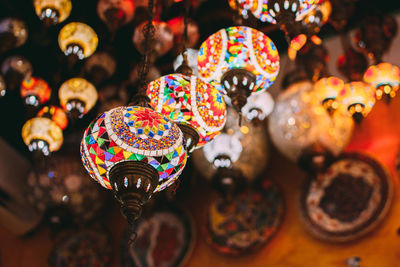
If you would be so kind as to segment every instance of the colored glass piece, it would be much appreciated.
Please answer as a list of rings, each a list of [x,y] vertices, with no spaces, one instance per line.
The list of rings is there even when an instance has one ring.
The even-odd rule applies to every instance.
[[[186,76],[182,74],[171,74],[162,77],[150,83],[147,90],[147,93],[151,101],[150,104],[156,111],[166,116],[171,120],[177,123],[187,124],[194,128],[199,135],[199,141],[196,147],[201,147],[221,132],[226,120],[226,108],[224,100],[221,93],[211,85],[194,76]]]
[[[238,69],[243,69],[248,71],[255,75],[256,79],[255,85],[250,89],[252,93],[259,92],[265,90],[272,85],[279,71],[279,56],[278,51],[271,39],[261,32],[249,27],[240,26],[236,26],[220,30],[207,38],[207,39],[201,46],[198,55],[198,67],[200,76],[206,81],[214,84],[218,89],[222,90],[221,79],[222,75],[229,70]]]
[[[161,191],[172,184],[178,178],[186,163],[187,155],[183,145],[183,136],[178,126],[171,121],[166,117],[148,108],[133,106],[129,107],[119,107],[106,112],[97,117],[89,126],[85,132],[81,144],[81,155],[84,166],[92,178],[97,181],[104,187],[108,189],[112,189],[109,180],[109,172],[111,168],[120,162],[127,161],[141,161],[150,165],[158,172],[159,178],[159,184],[155,192]]]

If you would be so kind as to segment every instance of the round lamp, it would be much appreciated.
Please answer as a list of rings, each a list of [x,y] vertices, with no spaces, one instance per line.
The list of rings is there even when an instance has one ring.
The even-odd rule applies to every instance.
[[[24,80],[21,85],[20,92],[21,97],[24,99],[24,103],[29,106],[32,106],[37,107],[42,104],[46,103],[50,98],[51,94],[51,89],[46,81],[40,78],[32,77],[29,78]]]
[[[58,151],[62,145],[63,141],[63,135],[62,130],[55,122],[48,118],[44,117],[36,117],[29,120],[23,125],[22,132],[22,137],[24,142],[28,147],[31,152],[38,152],[44,154],[42,155],[48,156],[50,152]]]
[[[385,94],[387,100],[389,100],[395,96],[400,84],[400,69],[396,66],[389,63],[378,63],[380,64],[370,66],[364,74],[363,78],[364,82],[368,83],[376,89],[376,97],[379,101]]]
[[[335,77],[326,77],[328,78],[323,78],[317,81],[314,85],[314,92],[316,97],[320,104],[322,104],[329,114],[332,115],[338,107],[339,103],[338,101],[344,92],[344,81],[339,78]]]
[[[101,20],[108,26],[111,31],[115,31],[121,26],[131,21],[134,15],[135,8],[133,0],[99,0],[97,4],[97,12]]]
[[[19,47],[23,45],[26,41],[28,37],[28,29],[25,23],[21,20],[15,18],[11,18],[7,17],[0,21],[0,52],[5,52],[11,49]]]
[[[73,78],[64,82],[61,86],[59,90],[59,97],[60,103],[63,109],[69,113],[74,118],[79,118],[81,117],[94,107],[97,101],[98,95],[96,88],[92,84],[86,80],[82,78]]]
[[[72,5],[71,0],[34,0],[33,2],[36,13],[38,17],[48,25],[60,23],[67,19],[71,13]]]
[[[364,117],[366,117],[373,107],[375,103],[375,89],[369,85],[363,82],[359,81],[354,82],[346,83],[344,87],[344,93],[341,98],[343,104],[348,109],[348,114],[353,118],[355,122],[360,123]]]
[[[81,144],[81,155],[84,166],[92,178],[108,189],[112,189],[117,199],[121,202],[122,212],[130,224],[139,217],[143,206],[154,193],[161,191],[174,183],[181,173],[187,161],[187,153],[184,148],[183,135],[178,126],[166,117],[148,108],[136,106],[114,108],[102,114],[93,121],[85,131]]]
[[[198,55],[198,68],[200,76],[207,82],[211,82],[222,89],[222,85],[233,105],[238,112],[246,103],[247,97],[254,93],[260,92],[265,90],[272,85],[279,71],[279,54],[274,44],[271,39],[261,32],[251,28],[242,26],[236,26],[220,30],[207,38],[207,39],[201,46]]]
[[[89,26],[83,23],[77,22],[71,22],[63,27],[60,31],[58,36],[58,40],[59,46],[66,56],[73,55],[80,59],[86,58],[93,54],[97,48],[98,42],[98,38],[96,32]]]
[[[7,90],[13,90],[17,88],[19,89],[23,80],[30,78],[33,71],[31,63],[25,58],[21,56],[11,56],[6,58],[3,62],[1,66],[1,71],[7,86]]]
[[[84,62],[84,70],[88,78],[91,82],[97,86],[101,84],[105,80],[111,77],[115,73],[116,67],[116,62],[114,58],[109,53],[105,52],[96,52]]]
[[[147,94],[150,99],[150,106],[160,113],[166,116],[171,120],[177,123],[181,129],[185,137],[186,147],[189,152],[196,148],[200,147],[212,140],[215,136],[219,134],[225,124],[226,118],[226,108],[224,100],[221,93],[211,85],[194,76],[188,76],[177,73],[164,76],[148,84]]]

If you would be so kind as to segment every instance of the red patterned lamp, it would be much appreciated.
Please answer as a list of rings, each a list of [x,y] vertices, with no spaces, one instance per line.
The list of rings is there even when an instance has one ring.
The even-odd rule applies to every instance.
[[[68,125],[68,120],[67,116],[65,112],[62,108],[56,106],[50,105],[51,106],[46,106],[41,109],[38,113],[38,117],[43,117],[48,118],[55,122],[62,130],[65,130]]]
[[[46,103],[50,98],[51,94],[51,89],[48,84],[47,82],[40,78],[32,77],[29,78],[24,80],[21,85],[20,94],[22,98],[23,98],[26,105],[31,106],[37,107],[42,104]]]
[[[209,37],[201,46],[198,55],[198,67],[200,76],[206,81],[214,84],[219,89],[225,89],[232,102],[233,105],[238,112],[246,103],[247,97],[254,93],[265,91],[274,81],[279,71],[279,54],[272,40],[263,33],[251,28],[243,26],[236,26],[220,30]]]
[[[363,78],[366,83],[368,83],[376,89],[376,97],[379,101],[383,96],[386,96],[386,100],[388,101],[395,96],[400,84],[400,69],[396,66],[389,63],[378,63],[380,64],[370,66],[364,74]]]
[[[183,74],[176,73],[164,76],[150,83],[147,90],[147,94],[151,100],[150,105],[158,112],[166,116],[170,119],[178,124],[184,134],[186,142],[186,149],[190,152],[194,149],[202,146],[213,139],[217,135],[219,134],[225,124],[226,118],[226,107],[221,93],[212,86],[193,75],[187,76]]]

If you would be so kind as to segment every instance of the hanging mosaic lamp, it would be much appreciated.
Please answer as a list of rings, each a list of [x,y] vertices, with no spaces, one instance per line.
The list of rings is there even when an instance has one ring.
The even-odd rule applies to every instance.
[[[28,147],[29,151],[36,153],[40,155],[48,156],[52,152],[59,150],[63,142],[63,135],[62,130],[55,122],[48,118],[44,117],[36,117],[29,120],[23,125],[22,132],[22,137],[24,142]]]
[[[68,18],[71,12],[72,6],[71,0],[34,0],[33,2],[36,13],[40,20],[44,21],[45,25],[53,25],[62,22]]]
[[[120,27],[125,24],[129,23],[133,18],[135,10],[135,6],[133,0],[117,0],[119,1],[111,0],[99,0],[97,4],[97,12],[100,18],[108,27],[112,32],[116,31]]]
[[[160,21],[153,21],[153,25],[155,28],[155,36],[152,42],[151,46],[154,51],[151,56],[151,62],[154,62],[156,58],[161,56],[165,54],[173,48],[174,42],[174,36],[171,30],[166,22]],[[132,40],[135,47],[141,54],[145,54],[144,53],[146,49],[145,44],[145,37],[143,33],[143,30],[147,22],[144,22],[135,28]]]
[[[122,212],[130,224],[139,217],[144,203],[155,193],[163,190],[174,183],[182,171],[187,161],[187,153],[184,147],[183,135],[178,126],[166,117],[149,108],[137,106],[127,106],[113,109],[102,114],[89,125],[84,134],[81,145],[81,154],[84,165],[91,177],[100,183],[103,187],[113,190],[116,197],[122,204]]]
[[[377,100],[382,99],[385,95],[387,101],[396,96],[396,92],[398,91],[400,83],[400,69],[396,66],[389,63],[378,63],[380,64],[370,66],[364,74],[363,78],[364,82],[368,83],[376,89],[376,96]]]
[[[355,122],[360,123],[368,114],[372,109],[375,103],[376,98],[375,88],[363,82],[359,81],[354,82],[346,83],[344,87],[344,93],[341,98],[342,98],[342,102],[348,110],[348,114],[353,118]]]
[[[66,56],[73,55],[81,60],[88,57],[94,53],[97,47],[98,43],[98,38],[96,32],[89,26],[83,23],[77,22],[71,22],[63,27],[60,31],[58,36],[58,40],[59,46]]]
[[[331,116],[338,107],[339,103],[338,99],[340,99],[341,95],[345,93],[344,88],[344,81],[339,78],[331,76],[333,77],[326,77],[319,80],[314,84],[314,92],[317,99],[327,111]]]
[[[48,118],[55,122],[62,130],[65,130],[68,125],[68,120],[67,116],[65,112],[62,108],[52,105],[48,105],[50,106],[45,106],[38,112],[37,116],[39,117],[43,117]]]
[[[278,51],[271,39],[261,32],[251,28],[242,26],[236,26],[220,30],[207,38],[207,40],[201,45],[198,56],[198,68],[200,75],[206,82],[210,82],[218,88],[225,90],[236,110],[240,112],[241,108],[246,104],[247,97],[254,93],[261,92],[265,90],[272,85],[279,71],[279,56]]]
[[[150,106],[156,111],[166,116],[171,120],[177,123],[181,129],[185,137],[185,144],[187,151],[192,152],[193,149],[200,147],[212,140],[215,136],[219,134],[225,124],[226,118],[226,108],[224,100],[221,93],[211,85],[205,82],[193,75],[189,76],[178,73],[167,75],[149,83],[147,94],[150,99]]]
[[[14,18],[7,17],[0,20],[0,52],[5,52],[12,49],[22,46],[27,40],[28,36],[28,29],[25,23],[21,20]]]
[[[30,78],[33,71],[31,63],[25,58],[21,56],[11,56],[6,58],[3,62],[1,66],[1,72],[3,76],[7,86],[7,90],[11,90],[18,89],[19,91],[22,81]]]
[[[64,82],[61,86],[59,90],[59,96],[60,104],[64,110],[70,114],[74,118],[80,118],[94,107],[97,101],[98,95],[96,88],[92,84],[86,80],[82,78],[73,78]]]
[[[43,79],[34,77],[30,77],[29,79],[26,79],[22,82],[20,90],[20,94],[23,99],[24,99],[24,103],[28,106],[38,107],[38,106],[43,104],[47,102],[50,98],[51,94],[51,89],[47,82]]]

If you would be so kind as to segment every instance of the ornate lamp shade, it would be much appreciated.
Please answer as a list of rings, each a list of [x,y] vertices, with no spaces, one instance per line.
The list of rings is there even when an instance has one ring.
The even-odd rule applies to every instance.
[[[319,171],[326,167],[331,159],[341,153],[344,148],[349,142],[352,136],[353,122],[351,118],[347,115],[344,107],[339,108],[331,116],[326,112],[324,107],[316,99],[313,89],[312,83],[308,81],[304,81],[294,83],[278,96],[274,110],[269,117],[269,131],[272,141],[281,153],[293,162],[297,162],[304,170],[311,172]]]
[[[11,90],[19,88],[23,80],[30,78],[33,71],[31,63],[25,58],[20,56],[11,56],[6,58],[3,62],[1,66],[1,70],[8,89]]]
[[[192,49],[193,48],[188,48],[184,53],[187,59],[188,66],[192,69],[193,75],[194,75],[200,78],[199,71],[198,73],[197,60],[198,50]],[[173,64],[174,71],[178,71],[176,70],[182,65],[184,57],[180,53],[174,61]]]
[[[264,128],[260,125],[255,125],[245,120],[242,121],[242,125],[239,127],[237,123],[239,115],[233,109],[228,107],[227,112],[227,120],[223,132],[202,148],[194,151],[192,155],[196,169],[207,179],[212,179],[217,173],[218,169],[228,168],[234,170],[241,175],[248,181],[253,181],[264,169],[268,161],[268,142]]]
[[[6,84],[4,79],[2,75],[0,75],[0,97],[1,97],[5,96],[6,92]]]
[[[228,3],[231,8],[236,11],[242,16],[247,19],[249,11],[257,9],[258,3],[256,0],[228,0]],[[238,7],[237,5],[238,3]]]
[[[331,76],[331,77],[323,78],[317,81],[314,85],[314,92],[316,97],[320,104],[322,104],[329,114],[333,114],[336,109],[338,108],[339,104],[338,100],[340,99],[341,95],[345,93],[344,88],[344,81],[339,78]]]
[[[42,153],[46,156],[51,152],[59,150],[62,145],[63,141],[63,135],[62,130],[55,122],[48,118],[44,117],[36,117],[27,121],[24,125],[22,129],[22,137],[24,142],[32,153],[38,151]]]
[[[375,103],[375,89],[369,85],[363,82],[359,81],[354,82],[346,83],[344,87],[344,93],[342,96],[342,102],[348,110],[348,114],[354,118],[355,122],[360,123],[364,117],[366,117],[373,107]]]
[[[110,77],[115,73],[116,67],[116,62],[114,58],[110,54],[106,52],[97,52],[94,54],[85,61],[84,68],[86,74],[89,80],[95,84],[96,86],[102,83],[106,79]]]
[[[80,59],[86,58],[93,54],[97,48],[98,42],[98,38],[96,33],[91,27],[86,24],[78,22],[71,22],[63,27],[60,31],[58,36],[58,40],[59,46],[66,56],[73,55],[77,56]]]
[[[30,77],[30,78],[24,80],[21,85],[20,94],[22,98],[23,98],[26,105],[31,106],[37,107],[42,104],[46,103],[50,98],[51,94],[51,89],[47,82],[43,79],[34,77]]]
[[[54,217],[59,219],[60,223],[63,221],[71,221],[76,224],[80,225],[84,224],[94,218],[105,203],[106,197],[105,190],[98,186],[89,179],[87,174],[82,166],[78,153],[63,153],[58,152],[46,159],[45,167],[39,173],[31,172],[27,180],[27,199],[39,210],[44,211],[47,209],[52,221],[54,221]]]
[[[151,100],[150,105],[158,112],[166,116],[171,120],[177,123],[184,134],[186,142],[186,149],[190,152],[194,149],[202,146],[211,140],[220,133],[225,124],[226,118],[226,108],[224,100],[221,93],[212,86],[193,75],[189,76],[177,73],[164,76],[150,83],[147,90],[147,94]]]
[[[321,27],[327,23],[329,19],[330,15],[332,11],[332,6],[329,0],[324,0],[319,4],[306,15],[302,21],[303,26],[307,29],[308,33],[313,34],[315,34],[319,32]]]
[[[151,109],[137,106],[115,108],[102,114],[89,125],[84,134],[81,145],[81,154],[84,165],[91,177],[100,183],[103,187],[113,190],[116,197],[122,204],[122,212],[129,222],[133,222],[140,214],[142,205],[150,198],[153,193],[161,191],[173,184],[183,170],[187,160],[187,153],[184,147],[183,135],[178,126],[167,118]]]
[[[293,21],[299,21],[303,19],[307,14],[313,10],[320,1],[321,0],[288,0],[284,1],[280,0],[258,0],[258,3],[253,5],[252,11],[254,16],[259,19],[263,22],[267,22],[275,24],[287,23]],[[256,7],[256,9],[253,8]]]
[[[274,81],[279,71],[279,54],[274,44],[271,39],[261,32],[248,27],[240,26],[236,26],[220,30],[207,38],[207,40],[201,45],[198,56],[198,67],[200,75],[205,81],[214,83],[217,87],[220,82],[231,99],[232,103],[236,110],[240,111],[245,104],[247,98],[250,94],[266,90]]]
[[[378,65],[374,65],[370,66],[364,74],[363,78],[364,82],[368,83],[376,89],[376,97],[379,101],[385,94],[387,96],[386,100],[389,100],[395,96],[400,84],[400,69],[396,66],[389,63],[379,63]]]
[[[59,90],[59,97],[60,103],[63,109],[69,113],[75,118],[77,117],[81,117],[94,107],[97,101],[98,95],[96,88],[92,84],[86,80],[82,78],[73,78],[64,82],[61,86]]]
[[[1,42],[0,52],[4,52],[9,50],[23,45],[26,41],[28,37],[28,29],[25,23],[21,20],[14,18],[5,18],[0,21],[0,44]]]
[[[155,28],[155,35],[153,41],[154,42],[151,47],[153,48],[154,52],[153,56],[151,60],[153,63],[156,58],[165,54],[173,47],[174,41],[174,36],[171,30],[166,22],[160,21],[152,21]],[[147,22],[145,21],[135,28],[133,38],[133,43],[135,47],[139,52],[143,54],[145,50],[145,39],[143,34],[143,30]]]
[[[47,24],[54,24],[61,23],[69,17],[72,8],[72,4],[70,0],[34,0],[33,2],[37,16],[43,21]]]
[[[134,15],[135,7],[133,0],[99,0],[97,6],[97,12],[101,20],[108,26],[111,31],[115,31],[121,26],[131,21]]]
[[[62,108],[56,106],[50,105],[51,106],[46,106],[41,109],[36,116],[40,117],[44,117],[49,118],[53,121],[63,130],[65,130],[68,125],[68,120],[67,116],[65,112]]]

